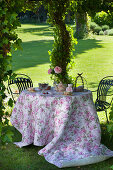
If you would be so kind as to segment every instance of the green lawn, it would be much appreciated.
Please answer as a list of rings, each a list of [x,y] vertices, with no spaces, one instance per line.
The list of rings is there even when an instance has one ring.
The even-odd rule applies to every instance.
[[[19,36],[23,41],[22,45],[23,49],[22,51],[18,51],[13,54],[13,58],[12,63],[13,71],[17,73],[24,73],[28,75],[33,79],[34,87],[38,86],[38,82],[49,82],[52,86],[52,82],[49,75],[47,73],[50,63],[49,59],[48,50],[52,50],[53,40],[53,28],[46,24],[42,25],[23,24],[22,27],[17,30]],[[77,45],[75,45],[75,51],[74,53],[75,57],[74,61],[75,65],[70,72],[71,76],[76,77],[78,72],[79,73],[83,72],[83,75],[87,81],[89,89],[94,90],[96,89],[101,78],[108,75],[113,75],[113,56],[112,58],[113,50],[113,37],[107,36],[93,36],[92,38],[84,40],[79,40]],[[45,159],[37,154],[41,147],[37,147],[32,145],[22,148],[21,149],[12,144],[8,144],[5,149],[0,147],[0,169],[3,170],[57,170],[58,168],[53,165],[48,163]],[[79,169],[84,170],[109,170],[111,165],[113,164],[113,157],[103,162],[96,164],[86,166],[69,168],[64,168],[67,170],[75,170]],[[102,128],[102,142],[109,148],[113,150],[113,140],[110,141],[109,136],[106,131],[106,129]],[[13,141],[20,141],[21,137],[20,133],[12,127],[15,135]],[[102,111],[101,113],[98,113],[99,117],[101,123],[106,121],[105,116]],[[94,95],[94,101],[96,96]]]
[[[22,24],[22,25],[17,31],[17,32],[19,36],[22,40],[23,41],[22,45],[23,49],[22,51],[18,51],[13,54],[13,61],[12,65],[13,67],[13,71],[17,73],[24,73],[28,75],[32,78],[34,86],[35,87],[37,87],[39,82],[47,82],[51,84],[52,86],[52,82],[47,72],[49,68],[50,63],[49,59],[48,50],[52,50],[54,37],[53,39],[53,28],[46,24],[42,25]],[[99,82],[103,77],[109,75],[113,75],[113,56],[112,58],[113,50],[113,37],[111,36],[93,36],[89,39],[83,40],[79,40],[77,45],[75,45],[75,50],[74,54],[75,58],[73,60],[75,64],[72,70],[70,70],[70,74],[74,77],[76,77],[78,72],[79,73],[83,73],[84,78],[87,80],[88,85],[88,89],[92,90],[96,90]],[[99,120],[105,122],[105,114],[99,113],[99,118],[102,120]],[[96,93],[93,94],[95,101],[96,95]]]

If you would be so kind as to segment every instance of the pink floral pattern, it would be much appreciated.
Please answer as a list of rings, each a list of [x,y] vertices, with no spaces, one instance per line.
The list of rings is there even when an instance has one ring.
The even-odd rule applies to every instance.
[[[65,167],[71,166],[75,166],[89,164],[105,160],[113,156],[113,152],[100,143],[101,137],[101,133],[100,126],[98,118],[92,98],[92,95],[90,91],[86,92],[80,92],[76,93],[72,96],[67,96],[56,94],[42,94],[38,91],[39,92],[30,92],[26,90],[21,93],[16,103],[12,113],[11,120],[12,125],[22,134],[22,142],[15,142],[15,144],[21,147],[34,143],[33,144],[37,146],[46,146],[37,153],[44,156],[47,161],[55,165],[60,168]]]

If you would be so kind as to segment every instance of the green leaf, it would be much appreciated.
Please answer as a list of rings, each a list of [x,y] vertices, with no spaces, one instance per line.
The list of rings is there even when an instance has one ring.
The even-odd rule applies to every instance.
[[[4,91],[1,90],[0,93],[1,96],[4,95]]]
[[[109,168],[113,169],[113,165]]]
[[[2,128],[3,126],[1,122],[0,123],[0,138],[2,134]]]
[[[5,112],[5,115],[8,116],[10,114],[7,112]]]
[[[2,32],[4,33],[8,33],[9,31],[9,29],[7,28],[5,29],[3,29]]]
[[[17,13],[13,13],[11,17],[16,20],[16,18],[18,14]]]
[[[10,98],[8,102],[8,105],[12,107],[13,105],[13,100]]]
[[[0,58],[3,58],[3,56],[4,55],[0,54]]]
[[[108,126],[107,124],[107,129],[109,133],[112,133],[113,131],[113,124],[109,124]]]
[[[7,65],[7,70],[10,70],[12,67],[12,65],[10,64]]]
[[[7,25],[8,21],[6,20],[4,20],[4,25]]]
[[[10,78],[12,79],[16,79],[14,78],[18,75],[15,73],[13,73]]]
[[[9,121],[6,117],[4,123],[6,125],[8,125]]]
[[[3,40],[3,44],[8,44],[8,42],[9,42],[7,38],[4,38]]]
[[[3,80],[6,81],[8,80],[8,77],[6,76],[4,76]]]

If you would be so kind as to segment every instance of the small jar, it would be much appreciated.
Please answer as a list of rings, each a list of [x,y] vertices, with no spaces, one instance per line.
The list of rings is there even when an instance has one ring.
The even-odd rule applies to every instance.
[[[72,84],[68,84],[68,87],[66,88],[66,92],[73,92]]]

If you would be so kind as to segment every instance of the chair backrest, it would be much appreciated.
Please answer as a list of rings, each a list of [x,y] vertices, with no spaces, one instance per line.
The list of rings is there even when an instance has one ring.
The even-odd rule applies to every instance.
[[[97,100],[100,101],[106,101],[106,97],[108,93],[109,89],[110,91],[111,86],[113,86],[113,76],[106,76],[108,77],[104,77],[100,82],[98,86],[97,93]],[[112,95],[113,93],[111,94],[109,95]]]
[[[13,93],[14,94],[19,94],[24,90],[30,87],[33,87],[33,83],[30,77],[24,74],[17,74],[15,78],[13,79],[11,79],[11,76],[8,80],[8,92],[12,95],[13,101],[14,99]],[[11,85],[15,85],[14,84],[17,86],[18,90],[14,92],[12,88],[11,89]]]

